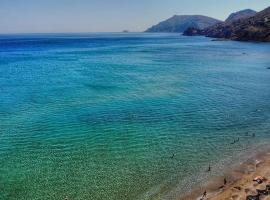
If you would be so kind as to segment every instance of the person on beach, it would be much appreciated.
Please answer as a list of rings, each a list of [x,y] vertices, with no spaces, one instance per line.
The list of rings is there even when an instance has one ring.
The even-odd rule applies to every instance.
[[[234,144],[240,141],[240,140],[239,136],[236,141],[234,138],[234,141],[230,144]]]
[[[227,184],[227,180],[228,179],[224,178],[224,186]]]
[[[208,172],[212,171],[211,170],[211,166],[209,164],[209,167],[207,171]]]
[[[204,199],[207,195],[207,191],[205,191],[202,196],[200,200],[204,200]]]

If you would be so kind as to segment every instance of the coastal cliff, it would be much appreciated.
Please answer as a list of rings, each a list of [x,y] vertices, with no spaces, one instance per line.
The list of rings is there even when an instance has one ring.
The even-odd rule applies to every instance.
[[[218,38],[222,38],[241,41],[253,41],[270,42],[270,6],[264,10],[260,12],[251,17],[243,18],[230,22],[219,23],[213,26],[203,29],[199,29],[195,27],[188,28],[183,34],[187,36],[202,35],[209,37]]]

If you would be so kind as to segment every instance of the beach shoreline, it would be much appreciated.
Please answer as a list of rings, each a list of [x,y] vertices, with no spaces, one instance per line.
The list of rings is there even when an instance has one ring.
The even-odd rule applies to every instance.
[[[182,197],[177,200],[201,200],[206,190],[206,195],[202,200],[226,200],[230,199],[235,200],[245,200],[248,195],[256,195],[256,189],[260,189],[263,190],[267,184],[270,184],[270,151],[269,150],[265,151],[262,151],[252,156],[244,162],[237,166],[235,166],[229,170],[225,172],[223,176],[216,177],[210,180],[204,185],[198,187]],[[260,184],[259,184],[253,180],[257,177],[261,177],[265,180]],[[224,181],[227,183],[224,185]]]

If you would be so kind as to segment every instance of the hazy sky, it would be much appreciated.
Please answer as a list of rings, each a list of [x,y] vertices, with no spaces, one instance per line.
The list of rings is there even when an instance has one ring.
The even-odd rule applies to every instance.
[[[115,32],[127,29],[131,31],[142,31],[160,21],[170,17],[176,14],[202,14],[224,20],[231,12],[237,11],[243,9],[250,8],[258,11],[270,6],[270,0],[0,0],[0,33],[14,33],[37,32],[41,33],[52,32]]]

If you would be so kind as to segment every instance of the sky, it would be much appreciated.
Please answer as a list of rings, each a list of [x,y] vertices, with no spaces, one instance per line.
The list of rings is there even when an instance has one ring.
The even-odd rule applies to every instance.
[[[270,6],[270,0],[0,0],[0,33],[37,33],[92,32],[117,32],[127,30],[135,32],[144,30],[153,25],[174,15],[191,14],[199,14],[208,16],[223,20],[231,13],[240,10],[249,8],[258,11]]]

